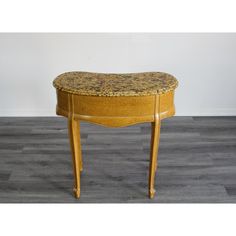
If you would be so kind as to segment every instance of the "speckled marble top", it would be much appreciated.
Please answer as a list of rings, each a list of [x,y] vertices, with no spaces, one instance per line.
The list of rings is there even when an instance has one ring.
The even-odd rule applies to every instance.
[[[54,87],[58,89],[66,92],[80,95],[95,96],[143,96],[161,94],[173,90],[178,86],[178,82],[173,76],[166,73],[160,72],[129,73],[125,74],[106,74],[102,73],[80,72],[67,72],[58,76],[53,82]]]

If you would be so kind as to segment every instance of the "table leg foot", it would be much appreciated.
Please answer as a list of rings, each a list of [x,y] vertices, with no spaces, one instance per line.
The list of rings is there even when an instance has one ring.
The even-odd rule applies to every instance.
[[[152,189],[150,189],[149,192],[149,198],[152,199],[153,199],[155,195],[155,191],[156,192],[154,188]]]
[[[78,188],[74,188],[73,191],[76,198],[80,198],[80,189]]]

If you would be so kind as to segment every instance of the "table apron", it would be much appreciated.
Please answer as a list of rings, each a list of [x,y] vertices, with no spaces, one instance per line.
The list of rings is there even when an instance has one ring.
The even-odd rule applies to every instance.
[[[88,96],[82,96],[61,91],[57,89],[57,114],[63,116],[90,122],[101,125],[111,127],[121,127],[136,124],[138,123],[153,122],[155,121],[155,117],[158,116],[162,119],[175,115],[174,96],[174,91],[171,91],[164,94],[159,95],[143,96],[130,96],[110,97]]]

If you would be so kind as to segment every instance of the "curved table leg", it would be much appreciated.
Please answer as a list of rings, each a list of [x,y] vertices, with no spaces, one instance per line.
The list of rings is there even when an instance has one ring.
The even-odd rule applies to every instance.
[[[152,127],[151,143],[150,156],[149,175],[149,197],[152,198],[154,197],[155,193],[154,182],[155,184],[155,177],[157,166],[157,157],[159,144],[160,130],[160,120],[159,118],[155,120],[156,121],[151,123]]]
[[[79,121],[72,118],[68,118],[68,127],[70,142],[72,155],[74,171],[75,181],[74,189],[73,190],[76,197],[77,198],[81,197],[80,196],[80,171],[82,171],[82,158],[81,151],[80,134],[80,130]]]

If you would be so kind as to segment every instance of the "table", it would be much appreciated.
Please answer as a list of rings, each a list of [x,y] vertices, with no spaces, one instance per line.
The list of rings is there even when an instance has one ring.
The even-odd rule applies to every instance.
[[[113,74],[82,72],[67,72],[60,75],[52,82],[56,89],[57,95],[57,102],[56,111],[57,115],[68,117],[68,127],[72,156],[75,181],[73,190],[76,198],[80,198],[80,173],[83,169],[80,136],[80,121],[85,121],[108,127],[122,127],[147,122],[151,122],[152,129],[151,134],[150,159],[149,170],[149,197],[153,198],[155,194],[154,184],[157,165],[157,158],[159,142],[161,120],[165,118],[175,115],[174,96],[174,91],[178,84],[178,81],[172,75],[161,72],[153,72],[118,74]]]

